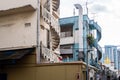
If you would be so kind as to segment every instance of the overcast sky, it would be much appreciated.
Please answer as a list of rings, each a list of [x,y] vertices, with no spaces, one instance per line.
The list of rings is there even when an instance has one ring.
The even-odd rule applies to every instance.
[[[120,3],[119,5],[120,1],[120,0],[89,0],[87,1],[88,3],[88,10],[89,16],[92,20],[94,18],[95,21],[101,26],[102,30],[102,37],[99,43],[103,48],[105,44],[106,45],[120,45]],[[68,17],[73,16],[73,10],[74,8],[76,13],[76,15],[78,15],[77,12],[78,12],[75,8],[74,5],[74,4],[78,3],[82,5],[84,12],[85,15],[86,11],[84,10],[86,10],[85,6],[86,0],[61,0],[60,7],[60,15],[61,19],[63,17]]]

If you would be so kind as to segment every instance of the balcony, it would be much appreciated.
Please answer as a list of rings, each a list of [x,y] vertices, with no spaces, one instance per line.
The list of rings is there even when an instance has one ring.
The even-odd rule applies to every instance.
[[[73,49],[60,49],[60,53],[63,54],[73,54]]]
[[[69,37],[73,37],[73,36],[72,32],[68,31],[64,32],[61,32],[60,38],[61,37],[62,38]]]
[[[74,42],[74,35],[73,37],[72,32],[61,32],[60,38],[61,36],[60,41],[61,46],[62,45],[67,44],[73,44]]]

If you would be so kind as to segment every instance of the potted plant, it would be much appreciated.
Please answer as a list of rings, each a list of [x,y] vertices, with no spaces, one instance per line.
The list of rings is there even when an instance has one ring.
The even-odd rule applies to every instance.
[[[87,42],[90,46],[93,45],[94,41],[94,36],[92,34],[88,34],[87,37]]]

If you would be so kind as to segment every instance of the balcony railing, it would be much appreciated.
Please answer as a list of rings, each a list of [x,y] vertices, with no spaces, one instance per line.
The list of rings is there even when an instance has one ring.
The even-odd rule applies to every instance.
[[[60,49],[60,53],[63,54],[73,54],[73,49]]]
[[[102,49],[98,43],[99,40],[100,42],[101,36],[101,28],[97,23],[92,20],[90,22],[90,28],[94,30],[95,28],[97,32],[96,33],[97,36],[95,40],[94,39],[94,43],[93,46],[97,49],[99,57],[98,56],[98,60],[100,60],[102,56]]]
[[[60,36],[61,38],[68,37],[72,37],[72,32],[61,32]]]
[[[55,30],[59,33],[60,29],[58,19],[57,19],[53,16],[51,12],[50,12],[45,8],[42,6],[42,17],[44,18],[45,22],[48,22],[46,23],[51,24],[52,27],[56,29]]]
[[[47,60],[51,62],[54,62],[52,61],[57,62],[58,62],[58,59],[56,54],[54,54],[54,52],[46,47],[42,44],[41,45],[41,51],[42,49],[41,53],[42,51],[42,56]]]

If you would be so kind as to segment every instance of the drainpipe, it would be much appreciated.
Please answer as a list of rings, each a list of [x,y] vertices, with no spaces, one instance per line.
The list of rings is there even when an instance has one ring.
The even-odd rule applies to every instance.
[[[37,58],[36,59],[37,64],[41,63],[40,62],[40,0],[37,0],[37,40],[36,53]]]
[[[82,6],[79,4],[75,4],[73,5],[77,8],[75,9],[78,9],[79,18],[78,19],[78,24],[79,32],[78,30],[79,37],[78,38],[80,39],[76,40],[76,43],[79,43],[80,46],[79,47],[80,50],[78,51],[83,51],[83,13],[82,15],[83,11]],[[75,54],[78,55],[78,54],[79,53]],[[77,60],[76,58],[75,60]],[[81,39],[81,37],[82,37],[82,38]],[[75,55],[75,57],[76,57],[76,56]]]
[[[50,0],[50,26],[49,24],[50,28],[52,27],[52,15],[51,17],[52,13],[52,0]],[[52,33],[50,29],[50,34],[49,32],[50,36],[50,53],[48,54],[52,55],[53,54],[52,51],[52,41],[53,43],[52,38]],[[50,56],[50,61],[51,63],[51,59],[54,57],[52,56]]]

